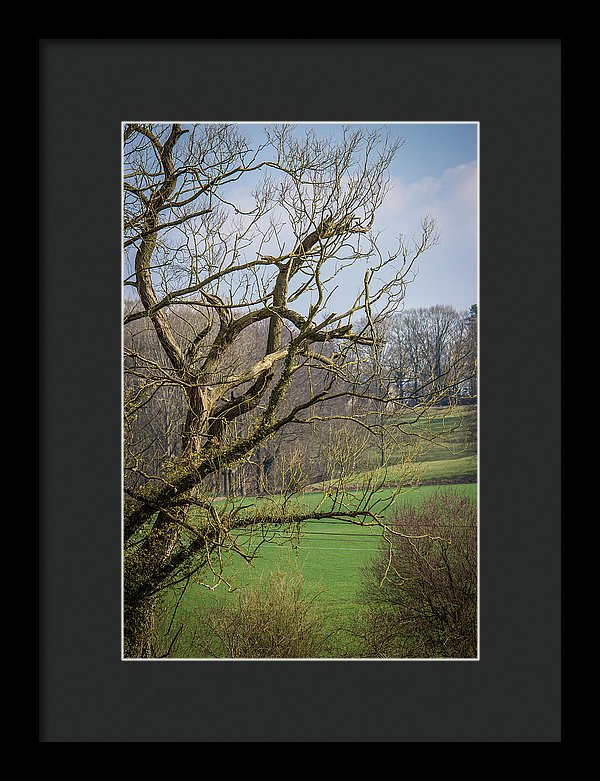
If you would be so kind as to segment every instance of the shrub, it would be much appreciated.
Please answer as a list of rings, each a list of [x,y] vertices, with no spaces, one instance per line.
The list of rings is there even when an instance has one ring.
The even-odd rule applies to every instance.
[[[389,543],[366,569],[363,593],[365,607],[357,631],[362,641],[365,657],[444,658],[471,658],[477,656],[477,506],[467,498],[447,489],[436,493],[419,507],[405,507],[394,517]]]
[[[325,628],[325,618],[315,604],[316,595],[308,598],[303,592],[304,584],[301,574],[290,575],[277,570],[266,579],[260,579],[257,584],[240,590],[233,601],[221,600],[205,615],[201,616],[202,623],[203,651],[206,656],[240,658],[312,658],[325,656],[327,652],[328,634]]]

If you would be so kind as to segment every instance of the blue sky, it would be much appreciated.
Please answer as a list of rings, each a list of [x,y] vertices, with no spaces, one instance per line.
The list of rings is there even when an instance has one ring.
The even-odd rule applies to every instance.
[[[418,262],[416,279],[408,286],[404,304],[406,308],[425,307],[437,304],[449,304],[463,311],[477,301],[478,251],[478,124],[472,123],[369,123],[369,125],[383,125],[405,140],[390,170],[393,187],[382,207],[375,227],[382,230],[382,246],[392,248],[399,233],[408,238],[419,232],[421,219],[428,214],[435,217],[440,234],[440,243],[422,255]],[[340,308],[354,294],[351,277],[344,277],[337,294]],[[310,126],[326,134],[338,134],[341,124],[295,123],[300,127]],[[252,138],[261,139],[263,124],[250,124],[243,127]]]

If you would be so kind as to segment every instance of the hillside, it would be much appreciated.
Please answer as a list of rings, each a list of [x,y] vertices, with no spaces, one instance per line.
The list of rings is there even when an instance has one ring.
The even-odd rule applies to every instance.
[[[359,488],[369,482],[384,486],[396,485],[400,482],[426,485],[466,483],[476,482],[478,473],[477,452],[477,405],[450,408],[435,408],[406,428],[413,433],[405,438],[407,444],[418,444],[418,454],[409,461],[403,456],[401,448],[389,449],[384,466],[380,466],[381,454],[372,447],[365,456],[365,463],[345,481],[348,487]],[[327,489],[328,481],[310,485],[307,490],[321,491]]]

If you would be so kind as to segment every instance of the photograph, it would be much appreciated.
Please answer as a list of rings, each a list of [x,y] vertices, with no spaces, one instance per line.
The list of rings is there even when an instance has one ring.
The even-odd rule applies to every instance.
[[[479,661],[480,565],[479,468],[479,294],[480,125],[478,121],[378,122],[210,121],[160,118],[123,120],[121,153],[122,269],[122,661],[367,660],[474,662]]]

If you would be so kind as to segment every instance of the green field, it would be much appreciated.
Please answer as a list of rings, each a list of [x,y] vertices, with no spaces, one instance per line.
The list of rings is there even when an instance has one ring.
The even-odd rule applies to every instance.
[[[178,638],[175,655],[182,657],[202,657],[195,646],[193,638],[202,622],[202,615],[219,601],[235,599],[237,590],[256,583],[278,568],[287,573],[302,574],[306,596],[315,598],[316,605],[322,608],[333,631],[345,626],[357,607],[363,569],[377,552],[381,542],[381,528],[355,525],[336,520],[319,520],[304,522],[299,529],[270,528],[260,532],[239,531],[235,538],[242,549],[249,550],[261,542],[256,556],[250,564],[236,553],[223,556],[223,574],[232,589],[223,584],[212,590],[199,583],[190,582],[184,592],[175,588],[167,597],[165,605],[168,609],[162,624],[165,644],[174,633],[182,628]],[[421,486],[407,489],[395,499],[396,503],[419,503],[433,492],[441,489],[437,486]],[[391,490],[382,490],[377,495],[381,510],[391,518],[395,509]],[[310,510],[323,505],[323,493],[302,494],[300,501],[303,507]],[[352,645],[342,628],[337,634],[338,655],[352,655]],[[452,488],[476,501],[477,487],[475,483],[457,485]],[[357,503],[362,498],[358,492],[354,498]],[[164,630],[170,623],[170,633]],[[175,617],[171,622],[176,605]]]
[[[432,408],[420,417],[417,413],[405,415],[406,437],[406,443],[419,446],[416,461],[403,466],[402,449],[392,447],[387,454],[387,463],[384,468],[377,465],[382,462],[380,453],[372,447],[365,451],[364,464],[355,473],[348,476],[347,483],[359,487],[367,481],[372,481],[379,485],[394,486],[406,482],[417,484],[450,484],[477,481],[477,407],[472,405],[452,408]],[[318,490],[325,486],[316,484],[310,488]]]
[[[414,470],[420,484],[449,484],[465,482],[477,482],[477,455],[468,455],[457,458],[447,458],[436,460],[432,459],[419,462],[409,474]],[[379,485],[395,485],[405,480],[406,466],[392,464],[388,466],[362,472],[352,476],[349,481],[360,484],[369,479]]]
[[[234,605],[242,589],[266,582],[271,574],[278,570],[303,581],[303,594],[326,614],[328,625],[333,633],[331,656],[352,656],[354,645],[347,628],[358,607],[364,569],[381,548],[381,527],[350,524],[339,519],[309,520],[294,526],[255,523],[262,518],[300,513],[309,518],[312,512],[328,513],[333,509],[333,497],[323,492],[327,485],[316,484],[303,493],[289,498],[279,495],[215,500],[219,511],[224,514],[235,508],[254,522],[253,531],[243,530],[235,532],[235,541],[245,553],[256,550],[256,555],[250,563],[237,553],[224,552],[222,558],[222,582],[205,567],[202,571],[203,582],[190,582],[182,592],[181,586],[173,588],[162,602],[166,610],[158,623],[162,636],[158,646],[166,647],[180,629],[173,655],[190,658],[205,658],[198,641],[206,615],[221,604]],[[394,463],[393,452],[388,467],[372,468],[379,462],[376,449],[366,452],[360,469],[344,480],[343,507],[356,510],[365,496],[363,489],[368,485],[373,492],[369,504],[383,519],[391,518],[401,503],[419,503],[436,491],[449,487],[477,501],[477,408],[473,406],[430,409],[420,418],[415,410],[407,414],[407,422],[416,419],[408,429],[417,432],[421,446],[416,473],[411,470],[409,480],[401,463]],[[405,487],[397,494],[397,486]]]

